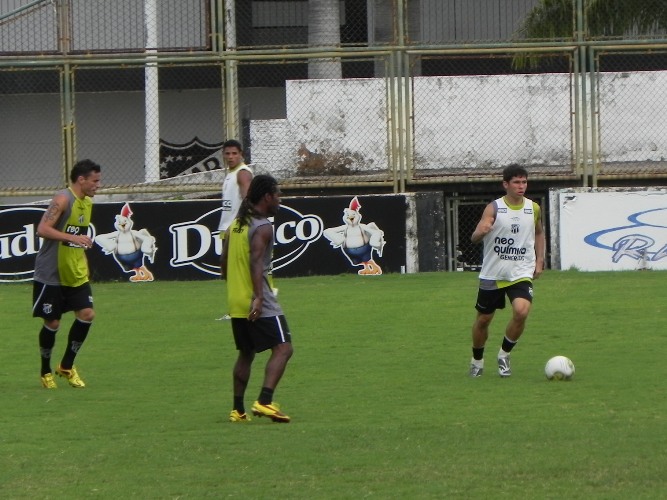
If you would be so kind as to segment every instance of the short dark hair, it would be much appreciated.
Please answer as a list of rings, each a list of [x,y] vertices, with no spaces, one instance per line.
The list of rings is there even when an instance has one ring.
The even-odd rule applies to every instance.
[[[92,173],[97,173],[101,172],[101,166],[89,159],[85,159],[77,162],[72,168],[70,175],[70,179],[72,183],[75,183],[79,176],[86,178]]]
[[[243,152],[243,147],[242,145],[239,141],[232,139],[225,141],[222,146],[223,150],[228,147],[235,147],[241,152]]]
[[[517,177],[523,177],[528,178],[528,173],[526,169],[522,166],[518,164],[514,163],[507,166],[503,169],[503,180],[506,182],[510,182],[512,178]]]

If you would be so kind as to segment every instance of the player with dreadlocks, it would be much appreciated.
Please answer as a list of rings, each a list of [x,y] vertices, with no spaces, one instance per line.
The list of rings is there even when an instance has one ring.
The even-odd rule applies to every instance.
[[[277,181],[269,175],[258,175],[251,180],[246,198],[242,202],[236,218],[232,223],[224,240],[221,262],[221,275],[227,282],[229,313],[231,317],[232,330],[238,354],[233,370],[233,408],[229,417],[230,422],[245,422],[249,420],[244,408],[244,396],[248,383],[255,354],[271,348],[271,354],[266,364],[264,380],[258,400],[252,405],[252,413],[257,416],[266,416],[276,422],[288,423],[290,419],[273,400],[273,393],[293,352],[290,332],[284,315],[271,286],[270,277],[274,239],[273,226],[268,217],[275,216],[280,207],[280,192]]]

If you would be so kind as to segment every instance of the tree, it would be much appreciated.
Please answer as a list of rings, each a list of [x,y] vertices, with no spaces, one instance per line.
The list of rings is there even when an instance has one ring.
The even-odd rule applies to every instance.
[[[587,38],[618,37],[633,32],[647,35],[652,32],[667,31],[667,1],[663,0],[581,0],[584,8],[584,17],[583,36]],[[540,0],[539,4],[527,16],[518,32],[519,38],[532,39],[572,39],[575,33],[577,0]]]

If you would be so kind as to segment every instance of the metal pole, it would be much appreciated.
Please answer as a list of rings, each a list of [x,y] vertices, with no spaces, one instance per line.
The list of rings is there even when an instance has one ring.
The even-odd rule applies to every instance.
[[[226,95],[225,68],[226,64],[224,52],[225,48],[225,11],[224,0],[211,0],[214,6],[216,17],[214,39],[216,40],[215,47],[216,51],[214,52],[218,57],[218,61],[221,63],[218,68],[220,72],[220,100],[221,112],[220,116],[222,117],[221,130],[225,130],[226,116]]]
[[[225,63],[225,124],[226,138],[239,137],[240,131],[238,101],[238,72],[237,67],[238,61],[234,59],[227,59]],[[237,48],[236,27],[235,0],[225,0],[225,30],[224,34],[225,42],[225,52],[230,53],[235,53]],[[247,147],[250,145],[243,145]]]
[[[573,126],[573,139],[575,174],[582,176],[583,170],[581,144],[581,109],[580,104],[581,100],[580,93],[580,81],[581,79],[579,59],[577,50],[575,49],[572,55],[573,65],[572,76],[573,74],[573,97],[572,104]]]
[[[74,92],[74,75],[71,65],[66,63],[62,67],[60,75],[61,109],[62,107],[61,124],[63,135],[62,139],[63,143],[63,165],[64,185],[69,184],[69,172],[76,160],[75,135]],[[58,40],[59,50],[63,56],[67,56],[70,50],[71,45],[70,14],[70,7],[69,0],[60,0],[55,4],[57,23],[58,21]]]
[[[145,71],[145,152],[144,166],[146,182],[154,182],[160,179],[160,133],[159,86],[158,63],[154,55],[157,53],[158,40],[157,35],[157,0],[144,0],[144,16],[146,35],[145,47],[147,56]]]
[[[455,241],[458,245],[458,224],[457,217],[454,216],[454,204],[459,202],[456,199],[458,193],[453,193],[454,198],[447,197],[445,200],[445,208],[446,232],[447,236],[446,240],[447,252],[447,271],[453,271],[455,268],[454,255],[455,257]]]
[[[414,123],[413,114],[413,81],[410,72],[410,57],[406,54],[404,54],[406,64],[405,65],[406,69],[405,84],[404,88],[405,92],[405,155],[404,182],[402,191],[405,192],[406,188],[406,182],[412,180],[413,174],[414,139],[413,132]]]
[[[398,172],[397,159],[398,155],[396,125],[397,121],[396,114],[396,93],[395,82],[396,76],[395,57],[393,53],[386,57],[384,65],[385,69],[386,80],[387,128],[388,154],[389,160],[389,166],[392,176],[393,192],[395,193],[399,191],[398,180]]]
[[[407,70],[405,60],[407,56],[404,51],[405,47],[405,11],[407,7],[405,0],[399,0],[396,2],[397,10],[397,35],[398,49],[396,54],[397,62],[397,93],[398,99],[397,103],[398,111],[398,137],[399,159],[399,186],[400,192],[405,192],[405,161],[406,151],[405,147],[406,129],[406,93],[405,88],[407,80]]]
[[[599,94],[599,64],[595,55],[594,48],[589,46],[588,49],[589,55],[588,59],[592,67],[590,72],[591,80],[590,102],[591,116],[591,134],[592,138],[591,143],[592,175],[592,186],[597,188],[598,178],[598,174],[601,164],[599,156],[599,108],[598,104]]]
[[[68,174],[76,160],[75,141],[74,128],[75,130],[74,107],[73,74],[70,64],[65,64],[62,68],[60,75],[61,107],[62,108],[61,123],[63,134],[63,153],[64,185],[69,184],[69,178]]]
[[[217,53],[223,50],[223,26],[224,20],[223,16],[224,10],[222,3],[222,0],[210,0],[210,8],[211,12],[210,21],[211,45],[211,50],[213,53]]]
[[[587,88],[588,71],[585,45],[583,44],[584,40],[585,18],[583,0],[577,0],[576,11],[576,22],[577,26],[576,35],[576,40],[579,44],[578,51],[578,55],[580,60],[581,84],[581,100],[579,108],[581,115],[581,121],[582,131],[581,139],[583,167],[583,187],[588,187],[589,181],[589,159],[587,142],[588,132],[588,123],[587,116],[588,110],[587,93],[586,86]]]

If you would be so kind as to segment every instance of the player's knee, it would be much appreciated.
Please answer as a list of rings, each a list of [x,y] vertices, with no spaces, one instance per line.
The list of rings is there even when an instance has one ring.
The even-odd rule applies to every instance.
[[[531,301],[515,299],[512,304],[513,312],[513,316],[515,321],[525,321],[527,318],[531,308]]]
[[[291,342],[286,342],[276,346],[276,351],[287,360],[292,356],[293,352],[293,348]]]
[[[515,309],[513,315],[514,321],[524,323],[527,319],[530,309],[530,307],[521,307],[523,308],[519,308]]]
[[[475,326],[478,328],[483,329],[488,329],[489,326],[494,316],[494,313],[488,314],[486,314],[478,313],[478,315],[475,322]]]
[[[60,329],[60,320],[58,319],[54,319],[52,320],[45,320],[44,322],[44,326],[48,329],[55,332]]]
[[[243,364],[250,365],[254,361],[255,355],[255,351],[249,350],[240,350],[238,354],[238,362],[239,364]]]
[[[84,309],[77,312],[76,316],[80,321],[87,322],[89,323],[93,321],[95,317],[95,312],[93,309],[89,308],[88,309]]]

